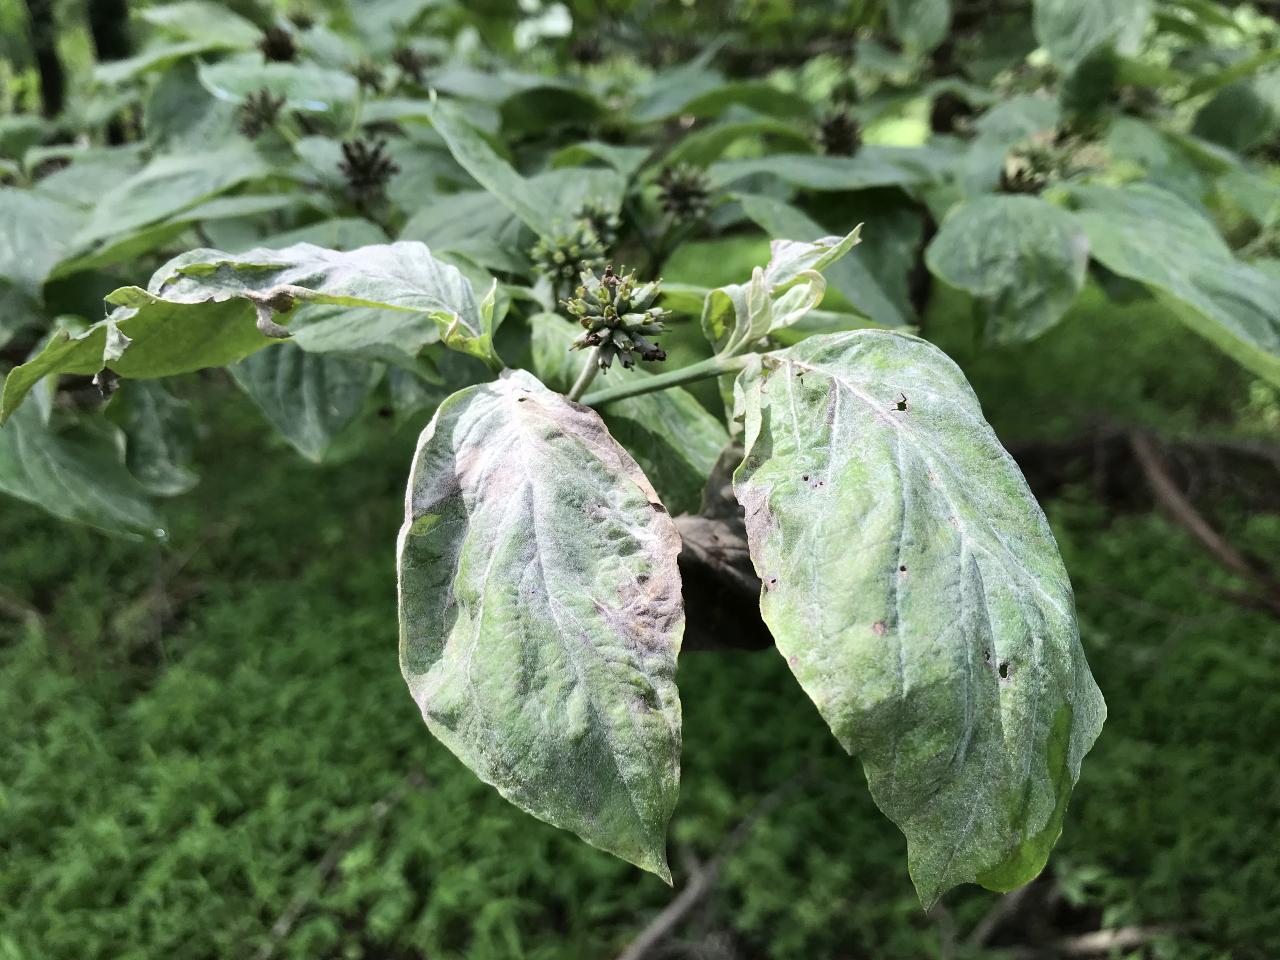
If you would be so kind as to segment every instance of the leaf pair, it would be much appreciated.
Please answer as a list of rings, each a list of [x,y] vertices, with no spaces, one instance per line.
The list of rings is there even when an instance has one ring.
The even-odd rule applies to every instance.
[[[959,369],[936,348],[911,336],[868,330],[806,339],[796,347],[753,358],[736,383],[737,411],[746,427],[746,452],[733,484],[747,517],[751,555],[763,585],[761,612],[795,675],[845,748],[862,758],[876,803],[907,833],[912,876],[926,904],[956,883],[973,880],[1003,890],[1036,876],[1056,839],[1081,760],[1099,731],[1105,708],[1081,652],[1069,584],[1044,518],[1014,463],[996,441]],[[673,677],[683,629],[676,528],[643,474],[594,412],[551,392],[525,372],[509,372],[494,383],[464,389],[443,403],[421,438],[411,476],[398,553],[402,670],[430,728],[464,762],[519,807],[669,880],[664,834],[677,798],[681,711]]]

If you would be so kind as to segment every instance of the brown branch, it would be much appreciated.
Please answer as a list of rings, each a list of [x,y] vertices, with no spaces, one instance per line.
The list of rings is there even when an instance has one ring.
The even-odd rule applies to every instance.
[[[967,946],[976,947],[984,946],[1000,928],[1017,914],[1026,900],[1037,885],[1036,881],[1027,884],[1008,893],[998,899],[993,906],[972,930],[966,940]]]
[[[715,888],[722,866],[745,840],[757,824],[783,801],[789,793],[811,779],[817,767],[810,765],[803,773],[783,783],[766,793],[747,816],[737,825],[715,857],[705,866],[698,865],[692,870],[689,880],[679,894],[651,920],[636,938],[617,956],[616,960],[642,960],[679,925],[694,908]]]
[[[1175,926],[1128,927],[1100,930],[1080,935],[1063,938],[1043,945],[1001,948],[1014,960],[1048,960],[1052,958],[1073,958],[1099,956],[1119,950],[1131,950],[1142,946],[1159,937],[1176,933],[1182,928]]]
[[[1234,548],[1196,509],[1178,487],[1170,474],[1162,455],[1150,437],[1139,431],[1129,433],[1129,444],[1156,499],[1171,517],[1190,532],[1229,571],[1260,586],[1268,606],[1280,616],[1280,586],[1268,572],[1259,569]]]

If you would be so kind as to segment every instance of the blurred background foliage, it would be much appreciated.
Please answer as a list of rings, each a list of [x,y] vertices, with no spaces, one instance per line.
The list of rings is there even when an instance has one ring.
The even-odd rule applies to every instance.
[[[202,20],[210,5],[109,4],[0,0],[0,174],[9,198],[65,200],[80,231],[103,195],[154,157],[241,145],[239,105],[209,95],[207,68],[256,48],[266,30],[285,30],[321,83],[365,83],[363,120],[345,99],[335,126],[254,139],[252,177],[181,193],[139,191],[74,252],[51,219],[25,215],[0,234],[0,264],[73,263],[29,289],[0,283],[0,371],[23,361],[55,325],[98,320],[102,293],[143,279],[164,257],[199,242],[236,248],[302,231],[340,247],[396,236],[430,240],[478,279],[533,280],[530,232],[480,205],[436,216],[434,202],[475,186],[412,115],[430,87],[469,103],[480,128],[525,175],[607,162],[766,163],[724,182],[792,205],[825,230],[867,221],[864,261],[887,311],[955,356],[1048,510],[1077,590],[1084,642],[1111,713],[1072,802],[1063,839],[1042,879],[1012,898],[964,888],[924,915],[904,871],[904,845],[772,652],[684,656],[684,785],[672,835],[678,890],[719,865],[702,898],[650,955],[683,958],[1006,958],[1105,955],[1194,960],[1280,957],[1280,753],[1280,635],[1269,569],[1280,562],[1280,392],[1273,381],[1208,345],[1161,296],[1094,261],[1055,321],[1032,337],[992,338],[982,295],[932,276],[924,253],[955,203],[988,191],[1041,193],[1079,183],[1158,186],[1202,215],[1233,261],[1272,275],[1280,248],[1280,29],[1274,4],[1175,0],[1112,3],[1115,23],[1141,7],[1142,31],[1075,54],[1041,48],[1027,2],[957,0],[934,22],[930,3],[740,0],[698,3],[391,0],[222,4],[229,16]],[[139,460],[127,385],[107,411],[82,377],[39,399],[54,424],[132,443],[128,465],[166,498],[164,541],[127,541],[56,521],[27,502],[0,500],[0,958],[592,958],[618,955],[673,897],[662,884],[512,809],[428,737],[395,669],[393,542],[413,437],[440,396],[391,370],[373,386],[367,357],[334,361],[362,384],[344,417],[309,432],[273,416],[248,376],[212,371],[177,382],[182,458]],[[668,287],[689,294],[742,279],[767,258],[768,236],[730,199],[659,253]],[[780,155],[856,155],[862,145],[907,148],[976,170],[922,186],[916,171],[838,191],[779,184],[767,168]],[[376,202],[364,205],[343,186],[337,149],[349,125],[388,138],[397,170]],[[1156,437],[1165,470],[1197,515],[1251,572],[1233,571],[1158,503],[1133,438]],[[864,277],[831,286],[830,323],[874,322]],[[518,307],[503,328],[505,357],[527,362],[534,344]],[[401,84],[387,57],[407,45],[432,82]],[[676,364],[706,355],[694,322],[667,343]],[[657,207],[647,180],[644,212],[623,217],[632,255]],[[711,415],[723,416],[715,384],[691,390]],[[65,95],[49,110],[51,62]],[[249,211],[263,197],[286,197],[289,206]],[[481,210],[480,236],[457,228]],[[52,48],[29,30],[43,16]],[[634,92],[652,93],[646,120]]]

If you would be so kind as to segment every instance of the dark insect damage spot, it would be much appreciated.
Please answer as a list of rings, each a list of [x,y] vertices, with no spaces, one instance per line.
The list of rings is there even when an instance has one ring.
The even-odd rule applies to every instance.
[[[898,569],[899,574],[900,573],[906,573],[907,569],[906,565],[900,565]]]
[[[901,392],[895,406],[897,411],[903,412],[908,410],[909,406],[908,398]]]
[[[1005,680],[1009,679],[1010,673],[1010,665],[1008,661],[1001,660],[998,666],[998,672],[1001,679]]]

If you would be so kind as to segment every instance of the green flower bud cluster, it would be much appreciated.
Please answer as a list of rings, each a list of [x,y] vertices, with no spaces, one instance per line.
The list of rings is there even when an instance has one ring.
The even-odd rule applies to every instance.
[[[574,220],[588,224],[606,251],[613,250],[621,233],[622,221],[618,213],[593,201],[589,201],[582,205],[574,216]]]
[[[636,360],[661,361],[666,359],[666,354],[657,343],[647,339],[665,331],[664,320],[670,312],[652,305],[660,292],[661,280],[656,280],[637,286],[634,274],[616,275],[610,264],[600,277],[585,269],[574,297],[562,302],[567,311],[578,318],[585,332],[573,341],[572,349],[599,348],[597,359],[601,370],[607,371],[616,356],[624,368],[631,368]]]
[[[569,288],[578,277],[580,272],[602,269],[608,251],[590,224],[584,220],[577,220],[562,234],[549,238],[541,238],[530,252],[536,272],[551,280],[556,293]]]

